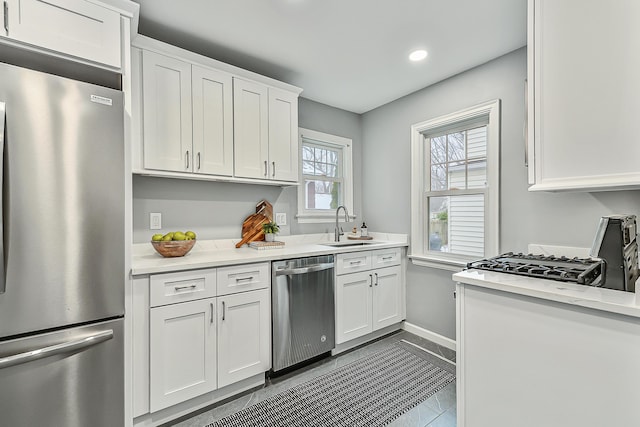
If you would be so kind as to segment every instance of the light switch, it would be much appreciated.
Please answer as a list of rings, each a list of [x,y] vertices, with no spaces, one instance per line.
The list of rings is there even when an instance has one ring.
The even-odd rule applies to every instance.
[[[161,213],[150,213],[150,229],[153,230],[158,230],[162,228],[162,220]]]
[[[286,213],[276,213],[275,216],[275,222],[279,225],[287,225]]]

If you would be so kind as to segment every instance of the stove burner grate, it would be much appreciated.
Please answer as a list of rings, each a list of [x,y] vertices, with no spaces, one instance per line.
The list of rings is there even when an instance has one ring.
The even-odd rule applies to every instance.
[[[582,258],[573,258],[526,254],[509,252],[492,258],[475,261],[467,264],[467,269],[477,269],[515,274],[530,277],[534,277],[593,286],[604,286],[605,263],[602,259]]]

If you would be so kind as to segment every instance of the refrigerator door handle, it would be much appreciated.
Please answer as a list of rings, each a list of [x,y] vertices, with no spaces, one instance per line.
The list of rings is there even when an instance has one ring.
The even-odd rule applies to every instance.
[[[0,102],[0,294],[5,293],[6,285],[4,239],[4,220],[3,213],[4,209],[3,192],[3,179],[4,157],[5,133],[6,108],[4,102]]]
[[[98,344],[113,338],[114,334],[113,330],[105,330],[90,336],[50,346],[0,358],[0,369],[22,364],[47,357],[79,351]]]

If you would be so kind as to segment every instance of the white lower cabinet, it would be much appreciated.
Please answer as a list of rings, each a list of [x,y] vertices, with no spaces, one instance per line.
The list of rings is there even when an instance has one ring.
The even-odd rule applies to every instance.
[[[374,281],[373,292],[372,326],[374,331],[399,322],[403,320],[401,282],[401,270],[400,266],[396,266],[375,270],[373,270]]]
[[[218,297],[218,386],[222,387],[263,372],[270,369],[271,352],[270,348],[271,328],[270,289],[265,289]]]
[[[336,343],[339,344],[366,334],[372,332],[372,275],[368,272],[361,272],[338,276],[336,283]]]
[[[180,303],[150,309],[150,410],[156,411],[216,389],[216,298],[208,298],[199,300]]]
[[[336,343],[340,344],[365,335],[372,332],[397,323],[403,320],[402,280],[401,267],[398,265],[361,272],[339,275],[336,282]]]
[[[140,423],[146,417],[161,414],[159,419],[168,419],[184,410],[186,402],[193,398],[210,399],[210,404],[233,392],[236,383],[259,376],[271,368],[271,312],[270,263],[257,263],[234,266],[158,274],[136,281],[140,287],[147,283],[146,291],[137,294],[133,347],[137,363],[134,368],[134,413]],[[220,288],[216,287],[216,278],[220,279]],[[216,391],[228,386],[227,390]]]
[[[505,286],[506,291],[491,289],[492,283],[487,279],[487,285],[460,283],[456,285],[457,348],[457,427],[477,426],[560,427],[640,426],[640,412],[637,407],[640,372],[636,364],[640,357],[640,323],[636,317],[589,308],[587,304],[600,305],[587,299],[571,298],[554,295],[555,287],[562,288],[561,284],[549,286],[550,292],[539,292],[525,286]],[[614,298],[605,292],[602,299]],[[496,402],[504,403],[497,409]]]

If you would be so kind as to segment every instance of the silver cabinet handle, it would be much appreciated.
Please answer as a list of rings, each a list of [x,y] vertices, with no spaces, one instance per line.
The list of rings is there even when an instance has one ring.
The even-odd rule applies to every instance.
[[[201,154],[199,151],[197,154],[197,169],[200,170],[201,168]]]
[[[189,158],[189,152],[187,149],[186,154],[186,169],[188,170],[190,165]]]
[[[223,310],[222,317],[223,322],[225,320],[225,316],[226,312],[225,303],[226,302],[222,301],[222,306]]]
[[[264,175],[266,178],[268,175],[268,165],[266,159],[264,162],[264,166],[265,170]]]
[[[357,265],[362,263],[362,260],[359,260],[355,261],[350,261],[349,265],[350,264],[351,265]]]
[[[4,240],[3,236],[4,232],[4,222],[3,209],[0,208],[0,294],[4,293],[6,289],[6,276],[4,266],[5,255],[4,250]],[[6,106],[4,102],[0,102],[0,153],[4,152],[5,121]],[[3,172],[4,162],[3,158],[0,158],[0,207],[4,204],[2,197],[3,197],[2,191],[3,185]],[[7,19],[6,8],[5,9],[5,20]],[[7,3],[5,1],[5,8]]]
[[[50,346],[29,351],[5,357],[0,359],[0,369],[7,368],[13,366],[56,355],[78,351],[85,348],[93,346],[113,338],[113,330],[106,330],[90,336]]]
[[[524,86],[525,92],[524,96],[525,102],[525,106],[524,127],[523,131],[524,135],[525,151],[524,159],[525,167],[529,167],[529,152],[528,129],[528,81],[529,80],[525,79]]]
[[[6,34],[8,35],[9,29],[9,18],[8,5],[7,1],[4,1],[4,26]]]
[[[370,279],[370,283],[369,287],[372,287],[373,285],[373,278],[372,274],[369,274]]]
[[[375,274],[375,286],[378,286],[378,275],[377,273],[373,273]]]
[[[254,276],[247,276],[249,277],[237,278],[236,277],[236,282],[246,281],[250,281],[254,279]]]
[[[382,259],[383,261],[392,260],[393,258],[393,256],[389,256],[387,257],[383,257]]]
[[[275,177],[276,173],[276,169],[275,162],[272,162],[272,177]]]
[[[180,291],[188,289],[195,289],[196,287],[196,285],[194,284],[190,285],[182,286],[176,286],[174,287],[175,291]]]
[[[212,303],[210,303],[210,324],[213,324],[214,320],[214,304]]]

